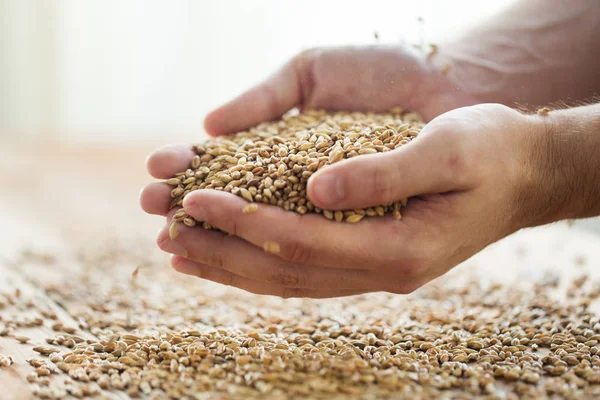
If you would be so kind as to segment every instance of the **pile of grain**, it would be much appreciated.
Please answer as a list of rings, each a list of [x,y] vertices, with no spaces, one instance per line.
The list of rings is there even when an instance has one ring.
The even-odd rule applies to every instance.
[[[59,399],[69,395],[80,397],[99,394],[116,397],[117,392],[154,399],[175,398],[317,398],[463,398],[473,396],[488,398],[546,397],[587,398],[600,395],[600,320],[588,306],[600,295],[599,285],[582,276],[563,290],[554,277],[504,284],[465,278],[465,271],[445,277],[409,296],[375,294],[328,300],[286,300],[265,296],[256,296],[171,273],[148,245],[130,242],[114,242],[104,248],[94,241],[94,253],[86,247],[73,262],[61,259],[52,269],[28,255],[17,266],[67,310],[77,322],[59,322],[60,317],[35,302],[28,294],[5,293],[1,340],[13,340],[30,326],[40,324],[55,331],[45,339],[17,345],[34,349],[39,355],[30,359],[29,387],[38,397]],[[6,358],[1,363],[11,369],[25,362]],[[557,302],[556,291],[569,295]],[[34,314],[25,319],[23,309]],[[56,269],[54,280],[47,275]],[[44,279],[38,271],[45,268]],[[133,268],[141,261],[141,269]]]
[[[166,182],[174,187],[171,192],[172,201],[171,208],[181,206],[185,195],[194,190],[205,189],[221,190],[235,194],[250,202],[269,204],[302,214],[309,213],[321,213],[330,220],[356,223],[364,217],[383,216],[390,211],[397,220],[401,217],[400,209],[407,199],[371,208],[339,211],[323,210],[313,205],[307,197],[306,185],[309,178],[317,171],[341,160],[357,156],[391,151],[408,143],[417,136],[423,125],[421,118],[415,113],[405,113],[396,107],[387,114],[308,111],[298,114],[290,113],[278,121],[261,124],[247,131],[211,140],[195,147],[197,154],[192,161],[190,169],[177,174]],[[195,226],[197,222],[180,210],[175,216],[174,221],[184,223],[189,226]],[[204,228],[211,228],[205,222]]]

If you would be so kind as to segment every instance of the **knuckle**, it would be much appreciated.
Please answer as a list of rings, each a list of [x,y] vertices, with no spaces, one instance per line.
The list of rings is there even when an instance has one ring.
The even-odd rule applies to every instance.
[[[435,154],[441,154],[440,169],[444,181],[449,182],[460,183],[466,180],[473,170],[469,164],[469,151],[467,142],[466,144],[463,130],[458,130],[453,127],[444,127],[442,123],[441,126],[430,130],[424,137],[429,142],[422,145],[428,145],[431,149],[435,149]]]
[[[406,283],[396,287],[396,290],[392,293],[399,294],[410,294],[419,288],[421,286],[412,283],[408,283],[407,285]]]
[[[313,47],[304,50],[300,52],[293,58],[292,62],[297,69],[301,70],[308,64],[313,60],[320,51],[319,47]]]
[[[237,218],[231,218],[229,228],[228,233],[233,236],[238,236],[239,229],[238,220]]]
[[[266,108],[270,114],[276,114],[279,107],[280,101],[278,92],[277,87],[275,87],[273,83],[269,82],[265,82],[262,88],[264,92],[264,99],[266,103]]]
[[[471,168],[469,168],[467,155],[465,153],[465,149],[458,143],[450,146],[446,157],[444,168],[448,175],[448,179],[454,182],[461,182],[470,174]]]
[[[205,263],[211,267],[222,269],[226,269],[228,256],[227,247],[227,234],[219,235],[215,242],[211,243],[205,242],[198,242],[198,246],[193,249],[192,258],[196,258]]]
[[[201,265],[197,265],[195,270],[194,275],[199,278],[204,278],[206,275],[205,267]]]
[[[405,278],[413,279],[421,276],[427,268],[428,262],[425,258],[420,258],[418,259],[414,259],[407,262],[403,264],[400,271],[401,275]]]
[[[178,258],[176,258],[172,257],[170,263],[172,267],[175,271],[180,272],[181,268],[181,260]]]
[[[307,263],[311,258],[311,251],[309,247],[302,243],[291,241],[287,247],[286,245],[286,250],[282,252],[281,256],[285,260],[300,264]]]
[[[228,273],[224,280],[223,284],[227,286],[236,286],[237,288],[236,281],[236,275],[232,273]]]
[[[164,235],[162,231],[157,238],[156,241],[156,245],[162,250],[166,250],[165,248],[167,243],[171,240],[170,239],[165,233]]]
[[[274,283],[287,287],[296,287],[301,286],[304,280],[301,273],[299,268],[287,267],[280,267],[282,268],[277,268],[270,278],[269,280]]]
[[[372,174],[372,194],[376,196],[379,199],[386,202],[393,200],[393,185],[391,181],[387,170],[378,166],[373,169]]]
[[[291,67],[297,77],[299,90],[301,95],[302,101],[305,105],[311,104],[310,103],[315,84],[314,76],[315,74],[315,67],[316,61],[322,52],[322,50],[318,48],[311,48],[298,53],[291,61]]]
[[[416,289],[418,289],[421,285],[411,282],[401,282],[403,283],[396,284],[392,286],[391,290],[387,290],[390,292],[396,294],[401,294],[405,295],[413,293]]]
[[[207,264],[212,267],[222,269],[225,267],[225,261],[223,255],[218,252],[212,251],[205,255],[206,260],[206,264]]]

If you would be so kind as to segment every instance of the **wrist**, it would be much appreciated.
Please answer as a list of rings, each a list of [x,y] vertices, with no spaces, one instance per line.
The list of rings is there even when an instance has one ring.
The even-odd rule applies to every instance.
[[[531,169],[528,173],[528,185],[535,199],[535,208],[529,226],[541,225],[565,219],[583,218],[597,215],[600,190],[600,137],[598,130],[600,108],[596,107],[596,119],[589,109],[596,106],[590,106],[550,112],[544,115],[532,115],[526,116],[531,122],[531,144],[530,148]]]

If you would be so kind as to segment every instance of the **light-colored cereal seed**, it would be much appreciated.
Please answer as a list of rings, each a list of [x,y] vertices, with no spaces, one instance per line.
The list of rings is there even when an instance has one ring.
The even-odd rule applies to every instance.
[[[69,326],[62,326],[61,331],[64,332],[71,334],[75,333],[77,329],[75,327]]]
[[[344,217],[344,216],[343,212],[338,210],[334,212],[334,216],[336,221],[339,222],[343,221]]]
[[[176,198],[183,194],[185,189],[182,187],[175,187],[171,192],[171,196],[172,198]]]
[[[238,357],[237,361],[236,359],[238,365],[245,365],[252,361],[253,357],[250,355],[243,355],[239,357]]]
[[[258,206],[256,203],[253,203],[245,205],[242,211],[245,214],[249,214],[254,213],[258,210]]]
[[[14,362],[12,356],[1,354],[0,355],[0,367],[5,368],[10,367]]]
[[[281,249],[280,248],[280,244],[274,241],[268,241],[264,243],[263,248],[265,252],[275,254],[279,254]]]
[[[201,162],[200,157],[201,156],[196,155],[192,158],[191,165],[193,169],[197,169],[200,165]]]
[[[176,239],[178,235],[177,222],[171,222],[171,223],[169,227],[169,236],[171,240],[175,240]]]
[[[241,196],[246,200],[250,202],[251,202],[254,200],[252,195],[247,189],[242,187],[240,190]]]
[[[59,349],[49,346],[38,346],[33,348],[33,351],[43,355],[49,355],[53,353],[59,352]]]
[[[15,336],[15,340],[19,341],[21,343],[27,343],[30,339],[29,337],[25,336]]]
[[[139,264],[133,271],[131,275],[131,280],[135,282],[136,281],[139,274],[140,266]]]
[[[345,221],[349,223],[356,223],[362,220],[364,216],[365,215],[353,214],[349,216],[348,216]]]
[[[196,222],[193,218],[187,217],[183,219],[183,223],[187,226],[189,227],[193,227],[196,226]]]
[[[54,363],[58,363],[63,361],[63,358],[57,353],[52,353],[49,357],[50,361]]]
[[[440,71],[443,75],[447,75],[451,70],[452,69],[452,65],[450,64],[445,64],[441,69]]]

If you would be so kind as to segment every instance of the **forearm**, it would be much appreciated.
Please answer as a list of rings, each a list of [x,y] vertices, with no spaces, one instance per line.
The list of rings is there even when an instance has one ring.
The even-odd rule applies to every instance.
[[[547,223],[565,219],[584,218],[600,215],[600,102],[598,104],[554,111],[546,115],[531,116],[535,132],[532,136],[532,169],[536,178],[530,181],[536,201],[532,215],[538,215],[538,220],[531,225]]]
[[[600,7],[597,0],[520,0],[504,12],[481,24],[453,43],[440,46],[439,53],[432,57],[432,62],[440,69],[449,66],[449,76],[459,86],[482,102],[494,102],[512,106],[524,106],[535,107],[561,101],[582,101],[600,93],[600,39]]]

